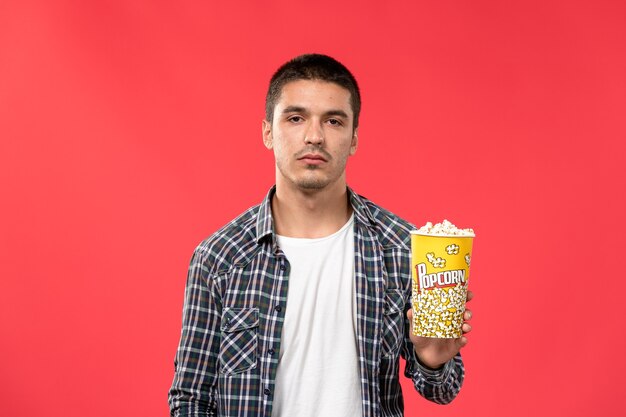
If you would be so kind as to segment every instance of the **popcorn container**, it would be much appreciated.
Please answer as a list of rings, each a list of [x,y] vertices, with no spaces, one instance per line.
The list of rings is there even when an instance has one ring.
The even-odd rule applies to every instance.
[[[447,236],[429,234],[418,231],[412,231],[411,235],[413,288],[412,286],[413,334],[418,336],[444,338],[459,338],[462,334],[461,326],[463,322],[469,277],[473,238],[474,236],[451,235]]]

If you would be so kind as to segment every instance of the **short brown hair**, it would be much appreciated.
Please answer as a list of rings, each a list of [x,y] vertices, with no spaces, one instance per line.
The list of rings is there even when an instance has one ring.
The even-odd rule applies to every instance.
[[[354,114],[354,119],[353,128],[357,129],[361,103],[360,92],[355,78],[345,66],[333,58],[322,54],[305,54],[296,57],[281,66],[274,74],[271,79],[266,97],[266,105],[265,109],[267,121],[272,122],[275,105],[279,98],[283,87],[287,83],[299,80],[317,80],[335,83],[349,91],[350,95],[351,107]]]

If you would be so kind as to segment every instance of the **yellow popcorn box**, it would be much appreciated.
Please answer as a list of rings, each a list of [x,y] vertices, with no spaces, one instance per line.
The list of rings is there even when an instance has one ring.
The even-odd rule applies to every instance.
[[[461,326],[463,322],[469,277],[473,238],[473,233],[465,235],[434,235],[419,231],[412,231],[411,235],[413,287],[412,292],[413,326],[413,334],[418,336],[444,338],[459,338],[462,334]]]

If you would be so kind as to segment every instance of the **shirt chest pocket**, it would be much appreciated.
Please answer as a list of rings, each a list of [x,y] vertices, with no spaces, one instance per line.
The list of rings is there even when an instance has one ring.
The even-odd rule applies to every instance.
[[[384,303],[382,338],[381,343],[382,357],[396,356],[404,338],[405,323],[404,314],[405,302],[403,290],[398,289],[387,289],[385,292],[385,298]]]
[[[219,356],[220,368],[220,373],[226,375],[230,375],[243,372],[256,367],[257,361],[257,333],[259,325],[259,313],[258,308],[227,308],[222,309],[221,332],[221,340]]]

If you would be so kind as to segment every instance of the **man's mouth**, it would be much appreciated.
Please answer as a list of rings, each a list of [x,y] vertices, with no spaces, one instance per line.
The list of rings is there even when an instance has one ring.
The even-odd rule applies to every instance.
[[[316,154],[308,153],[298,158],[298,160],[302,161],[308,164],[320,164],[327,161],[324,157],[318,154]]]

